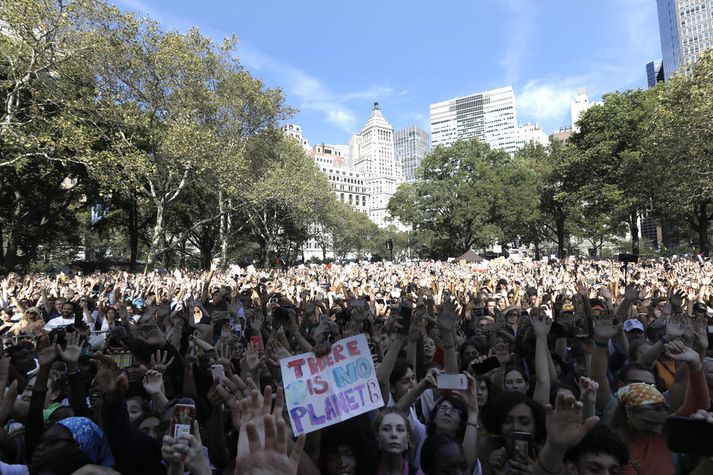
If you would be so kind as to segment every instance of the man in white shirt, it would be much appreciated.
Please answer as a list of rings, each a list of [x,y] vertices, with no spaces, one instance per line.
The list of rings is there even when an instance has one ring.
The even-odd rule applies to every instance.
[[[63,328],[67,326],[75,323],[74,306],[72,303],[66,302],[62,306],[61,311],[61,315],[50,320],[47,323],[43,328],[45,331],[49,332],[55,329],[59,328]]]

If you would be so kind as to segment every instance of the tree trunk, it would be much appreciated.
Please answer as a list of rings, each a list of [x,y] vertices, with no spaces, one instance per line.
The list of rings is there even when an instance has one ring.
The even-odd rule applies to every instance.
[[[229,214],[225,213],[225,204],[222,196],[222,192],[219,192],[218,198],[219,206],[219,212],[221,213],[219,230],[221,247],[221,268],[226,268],[228,260],[228,237],[231,231],[231,219]]]
[[[129,207],[128,227],[129,239],[130,254],[129,269],[131,273],[136,272],[137,268],[139,234],[138,223],[139,219],[138,214],[138,209],[135,197],[132,197]]]
[[[708,232],[710,219],[707,210],[707,203],[702,203],[697,207],[699,208],[697,228],[699,249],[705,256],[708,256],[710,252],[709,233]]]
[[[638,222],[638,214],[635,210],[629,217],[629,228],[632,239],[631,247],[632,254],[639,256],[640,251],[640,240]]]
[[[160,246],[164,231],[164,216],[165,204],[163,200],[155,200],[156,208],[156,217],[149,249],[147,256],[147,260],[145,268],[145,273],[155,263],[156,253]]]

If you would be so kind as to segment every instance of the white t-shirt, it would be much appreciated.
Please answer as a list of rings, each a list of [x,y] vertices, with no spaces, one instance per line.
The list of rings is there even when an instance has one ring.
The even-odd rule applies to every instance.
[[[58,316],[48,321],[47,324],[42,329],[48,332],[55,329],[59,328],[63,328],[70,325],[74,324],[75,320],[74,315],[70,318],[63,318],[62,316]],[[84,322],[88,323],[84,317],[83,319]]]

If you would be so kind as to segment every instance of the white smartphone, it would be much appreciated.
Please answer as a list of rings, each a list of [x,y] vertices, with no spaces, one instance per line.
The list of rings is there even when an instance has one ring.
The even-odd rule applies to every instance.
[[[447,390],[467,390],[468,386],[468,381],[466,375],[458,373],[457,374],[449,373],[442,373],[437,375],[437,388]]]
[[[213,364],[215,365],[211,365],[211,373],[213,380],[214,381],[218,383],[223,383],[225,379],[225,375],[224,368],[222,364]]]

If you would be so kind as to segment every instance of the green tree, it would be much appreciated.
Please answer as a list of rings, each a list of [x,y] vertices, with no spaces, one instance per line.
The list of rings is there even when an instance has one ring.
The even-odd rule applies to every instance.
[[[485,144],[476,140],[457,142],[449,147],[438,147],[424,159],[418,172],[419,180],[412,184],[401,185],[389,203],[389,212],[403,223],[413,226],[418,239],[431,245],[427,256],[441,259],[457,255],[473,247],[480,248],[485,247],[503,238],[503,233],[493,218],[497,215],[503,190],[495,168],[498,163],[509,162],[509,157],[504,151],[492,150]]]
[[[648,123],[652,117],[656,102],[654,90],[639,90],[604,94],[602,105],[595,105],[583,114],[578,123],[580,129],[571,139],[575,149],[568,179],[568,188],[582,197],[586,196],[588,200],[600,200],[608,206],[597,205],[589,201],[590,212],[600,210],[610,216],[612,220],[626,223],[632,238],[632,253],[639,254],[639,234],[638,223],[641,212],[649,207],[649,185],[644,178],[644,165],[643,153],[648,139]]]
[[[707,255],[710,251],[710,221],[713,217],[713,112],[713,50],[709,49],[701,56],[688,75],[676,75],[657,90],[658,104],[650,130],[650,138],[646,152],[648,177],[651,188],[655,213],[665,223],[682,223],[696,233],[699,249]]]

